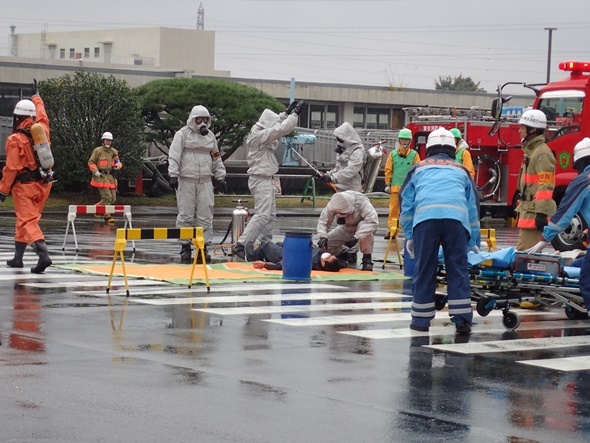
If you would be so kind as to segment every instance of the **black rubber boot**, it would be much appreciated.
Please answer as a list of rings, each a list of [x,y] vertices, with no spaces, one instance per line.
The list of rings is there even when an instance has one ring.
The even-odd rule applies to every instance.
[[[9,267],[16,268],[23,268],[24,266],[23,261],[23,257],[27,247],[27,243],[15,241],[15,253],[14,257],[6,262]]]
[[[186,243],[183,243],[182,246],[180,255],[181,257],[181,263],[192,263],[192,259],[191,248],[190,244]]]
[[[207,248],[204,249],[206,263],[210,263],[211,261],[211,257],[207,250]],[[202,260],[200,251],[196,251],[197,255],[197,264],[202,264]]]
[[[32,246],[37,255],[38,255],[39,259],[35,267],[31,268],[31,272],[38,274],[43,273],[47,267],[48,267],[53,263],[49,256],[46,243],[44,240],[38,240],[32,244]]]
[[[363,254],[362,262],[362,266],[361,270],[364,271],[373,271],[373,267],[372,256],[371,254]]]

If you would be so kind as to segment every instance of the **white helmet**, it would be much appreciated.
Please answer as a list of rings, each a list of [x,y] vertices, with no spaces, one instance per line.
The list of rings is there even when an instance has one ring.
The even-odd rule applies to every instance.
[[[547,126],[547,118],[545,113],[537,109],[533,109],[523,113],[519,121],[519,125],[524,125],[532,128],[545,129]]]
[[[574,165],[579,160],[585,157],[590,156],[590,137],[586,137],[575,145],[573,152]]]
[[[105,139],[113,141],[113,136],[111,132],[104,132],[101,137],[101,140],[105,140]]]
[[[433,131],[428,135],[426,147],[427,150],[434,146],[448,146],[454,149],[456,145],[455,138],[453,134],[448,130],[442,127],[440,127]]]
[[[27,116],[31,116],[36,117],[36,108],[34,104],[31,100],[25,99],[19,101],[16,105],[14,111],[14,115]]]

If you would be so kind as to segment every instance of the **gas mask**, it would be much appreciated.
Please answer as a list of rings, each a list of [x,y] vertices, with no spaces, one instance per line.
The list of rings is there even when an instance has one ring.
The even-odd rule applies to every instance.
[[[344,140],[338,137],[336,137],[336,138],[338,144],[336,149],[335,150],[336,153],[338,154],[342,154],[345,150],[344,145],[343,147]]]
[[[207,135],[209,131],[206,125],[207,124],[202,124],[199,128],[199,132],[202,136],[206,136]]]
[[[344,217],[338,217],[337,220],[337,224],[340,225],[344,225],[346,222],[346,218]]]

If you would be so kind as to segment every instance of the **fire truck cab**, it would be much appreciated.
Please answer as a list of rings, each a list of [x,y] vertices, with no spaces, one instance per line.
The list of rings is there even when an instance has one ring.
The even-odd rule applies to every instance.
[[[419,150],[421,157],[425,158],[425,145],[428,134],[437,127],[457,128],[462,132],[463,138],[469,146],[476,172],[475,180],[480,193],[481,207],[481,216],[489,215],[499,218],[512,218],[518,200],[517,181],[523,158],[520,138],[518,134],[519,119],[523,112],[529,109],[539,109],[547,115],[548,125],[546,132],[547,144],[556,156],[556,167],[554,198],[558,205],[567,186],[577,174],[573,167],[573,148],[581,140],[590,135],[590,62],[560,62],[559,69],[570,73],[569,77],[543,85],[510,82],[498,87],[498,95],[489,111],[476,108],[434,108],[428,107],[406,108],[406,127],[412,130],[415,148]],[[559,250],[584,249],[586,222],[579,214],[564,232],[554,240],[553,246]],[[512,97],[503,96],[503,89],[510,85],[519,85],[535,92],[535,97],[530,107],[505,105]]]

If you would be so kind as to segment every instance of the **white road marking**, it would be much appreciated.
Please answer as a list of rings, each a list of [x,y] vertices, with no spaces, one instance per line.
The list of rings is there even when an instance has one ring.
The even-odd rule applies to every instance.
[[[257,295],[239,295],[223,296],[201,297],[168,298],[158,299],[151,299],[131,298],[128,300],[137,303],[153,305],[168,305],[193,304],[211,304],[224,303],[228,304],[252,302],[274,302],[298,300],[326,300],[349,299],[374,299],[401,300],[411,296],[381,292],[323,292],[315,293],[310,293],[271,294]]]
[[[229,308],[194,308],[195,311],[219,315],[246,315],[276,313],[299,312],[305,313],[315,311],[329,311],[352,310],[361,310],[372,309],[377,310],[395,308],[411,308],[411,302],[375,302],[373,303],[354,303],[332,304],[287,305],[281,306],[243,307]]]
[[[547,359],[540,359],[524,361],[523,360],[517,361],[517,363],[540,367],[550,369],[567,372],[574,371],[581,371],[590,370],[590,355],[581,356]]]
[[[108,278],[104,278],[101,280],[92,280],[60,282],[43,282],[21,283],[22,286],[38,288],[58,288],[81,287],[79,288],[88,287],[102,287],[106,288],[108,282]],[[172,285],[168,286],[164,286],[163,282],[151,280],[143,280],[131,279],[127,282],[129,286],[161,286],[163,291],[168,287],[172,287]],[[124,287],[125,281],[117,279],[111,282],[111,287]]]
[[[210,291],[212,293],[218,292],[225,293],[231,292],[240,293],[256,291],[269,291],[292,290],[300,289],[306,291],[312,289],[338,289],[345,290],[349,288],[343,286],[331,285],[319,283],[287,284],[273,283],[267,284],[258,284],[246,283],[242,285],[228,285],[224,284],[211,286]],[[197,293],[206,293],[207,289],[205,285],[194,286],[192,289],[185,286],[175,285],[172,287],[161,288],[165,291],[154,289],[150,289],[134,295],[145,295],[166,296],[170,294]],[[109,295],[114,296],[126,296],[125,290],[111,291],[107,294],[103,291],[73,291],[77,295],[103,297]]]
[[[424,346],[437,350],[463,354],[476,354],[506,352],[537,350],[583,346],[590,346],[590,336],[569,336],[565,337],[550,337],[526,339],[502,340],[483,342],[451,344],[431,345]]]
[[[450,323],[445,326],[431,326],[429,332],[414,331],[408,328],[384,329],[378,329],[358,331],[338,331],[342,334],[374,339],[391,339],[404,338],[416,336],[455,335],[455,327]],[[578,321],[566,320],[556,320],[552,321],[523,322],[516,331],[563,329],[571,329],[589,327],[588,322],[582,320]],[[472,330],[472,334],[494,334],[503,333],[507,331],[506,329],[481,327],[475,324]]]
[[[357,315],[325,316],[306,318],[278,319],[262,319],[264,321],[292,326],[312,326],[335,325],[365,323],[385,322],[400,321],[411,321],[411,314],[408,312],[399,312],[397,313],[379,314]],[[518,315],[530,316],[539,315],[543,314],[549,316],[558,315],[561,313],[543,312],[544,313],[524,311]],[[449,322],[449,316],[441,317],[440,312],[432,323],[435,325],[440,322]],[[493,311],[485,318],[494,317],[498,317],[502,315],[501,311]],[[474,317],[474,322],[485,322],[484,318],[477,318],[477,313]]]

